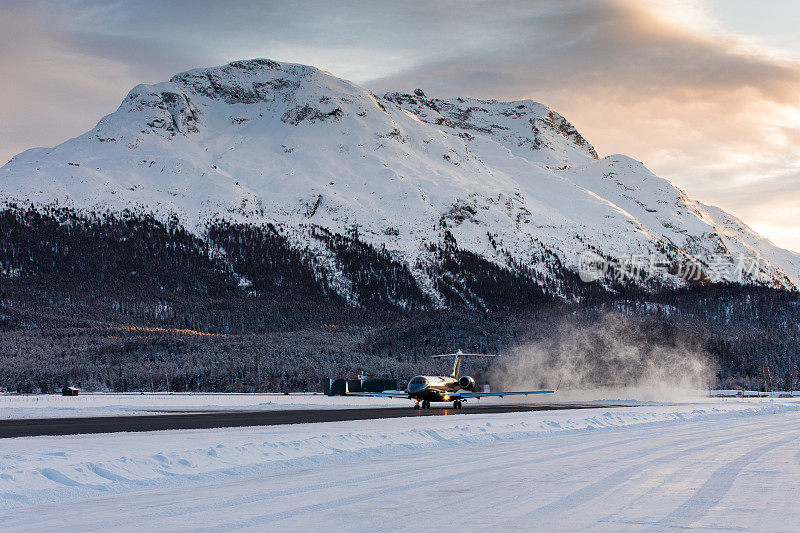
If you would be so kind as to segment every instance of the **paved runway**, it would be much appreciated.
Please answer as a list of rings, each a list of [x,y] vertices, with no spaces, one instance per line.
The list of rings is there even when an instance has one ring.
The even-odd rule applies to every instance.
[[[406,417],[415,416],[436,416],[518,412],[550,410],[621,407],[623,405],[601,404],[527,404],[505,405],[471,405],[459,410],[442,407],[415,411],[410,403],[408,407],[386,408],[311,409],[248,411],[182,412],[178,414],[163,414],[128,416],[0,420],[0,438],[53,435],[69,435],[99,433],[132,432],[165,430],[260,426]]]

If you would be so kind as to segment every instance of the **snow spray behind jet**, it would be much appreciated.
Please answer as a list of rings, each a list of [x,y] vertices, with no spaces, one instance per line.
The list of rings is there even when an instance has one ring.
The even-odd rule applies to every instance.
[[[711,356],[678,329],[645,319],[632,319],[616,313],[605,313],[594,322],[569,320],[559,324],[554,333],[544,338],[523,343],[506,350],[508,355],[490,370],[490,381],[493,387],[513,390],[561,383],[560,400],[616,399],[656,400],[665,401],[693,396],[705,389],[714,381],[715,371]]]

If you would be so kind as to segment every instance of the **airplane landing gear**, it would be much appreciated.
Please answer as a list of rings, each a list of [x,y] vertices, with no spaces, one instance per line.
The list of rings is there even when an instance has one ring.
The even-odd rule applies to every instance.
[[[417,401],[414,406],[415,411],[420,409],[420,405],[419,401]]]
[[[454,409],[461,409],[462,407],[462,402],[458,400],[457,400],[453,402],[453,405]]]
[[[423,400],[422,403],[422,409],[430,409],[430,401],[426,400]]]

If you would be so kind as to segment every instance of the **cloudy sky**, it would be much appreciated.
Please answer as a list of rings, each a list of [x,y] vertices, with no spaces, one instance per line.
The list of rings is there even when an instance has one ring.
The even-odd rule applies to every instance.
[[[174,72],[256,57],[311,64],[377,91],[423,88],[430,97],[465,96],[502,99],[533,98],[567,116],[602,155],[625,152],[698,199],[725,208],[780,245],[800,251],[800,28],[800,2],[789,0],[667,0],[400,1],[277,1],[63,1],[0,0],[0,165],[27,147],[54,145],[91,128],[101,116],[113,111],[133,85],[167,80]]]

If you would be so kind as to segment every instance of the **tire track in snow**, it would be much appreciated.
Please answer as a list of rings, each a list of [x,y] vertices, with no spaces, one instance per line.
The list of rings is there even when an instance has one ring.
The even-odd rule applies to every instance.
[[[459,509],[459,516],[468,523],[470,520],[479,521],[486,516],[486,507],[492,508],[492,514],[501,516],[511,514],[502,512],[503,508],[517,509],[521,499],[529,495],[528,491],[517,491],[513,492],[511,496],[498,500],[494,500],[489,504],[486,499],[495,494],[483,493],[476,495],[471,493],[453,494],[448,495],[448,505]],[[706,435],[708,431],[705,427],[700,427],[680,434],[681,442],[686,443],[696,441],[697,437]],[[737,426],[739,438],[749,432],[751,427],[755,427],[760,422],[750,421]],[[438,512],[439,506],[437,501],[433,500],[430,505],[420,508],[419,512],[423,513],[427,512],[432,513]],[[555,459],[574,458],[577,454],[590,451],[586,449],[576,453],[566,453],[546,459]],[[655,451],[665,447],[665,443],[661,442],[656,446],[642,451],[648,452]],[[630,440],[638,441],[654,439],[651,433]],[[613,446],[602,445],[595,448],[609,452],[613,452]],[[516,467],[522,467],[527,466],[529,462],[518,462],[512,464]],[[475,511],[470,511],[470,500],[477,500],[478,505],[473,505]],[[675,430],[656,427],[656,431],[666,431],[671,432]],[[623,431],[627,433],[624,428],[615,428],[608,431]],[[586,470],[599,465],[586,465]],[[725,437],[731,437],[730,433]],[[675,446],[674,443],[667,446]]]
[[[600,497],[628,481],[637,474],[641,473],[643,469],[667,463],[691,454],[715,448],[719,446],[739,441],[745,436],[749,435],[748,431],[740,432],[735,436],[728,437],[689,448],[670,453],[657,458],[637,463],[617,471],[601,479],[567,495],[552,503],[542,506],[509,521],[517,522],[521,519],[526,520],[542,520],[553,515],[562,516],[565,512],[587,503]],[[648,453],[662,449],[666,446],[661,442],[657,446],[644,451]],[[800,425],[796,425],[793,429],[800,429]],[[682,440],[691,442],[694,438]]]
[[[306,494],[316,491],[334,489],[378,481],[389,481],[400,476],[418,472],[418,467],[407,467],[383,472],[373,472],[360,476],[309,484],[293,488],[270,488],[249,496],[223,500],[215,499],[210,503],[204,502],[193,494],[207,494],[206,487],[211,492],[219,492],[220,487],[224,485],[226,492],[239,486],[253,483],[253,477],[227,481],[222,485],[217,482],[191,485],[190,506],[176,510],[174,505],[182,503],[174,501],[170,510],[164,509],[140,516],[144,520],[194,515],[198,513],[232,508],[299,494]],[[574,444],[580,448],[570,453],[585,453],[616,446],[628,445],[642,439],[629,437],[610,443],[586,447],[585,443]],[[164,492],[172,492],[175,488],[161,489],[146,496],[148,502],[139,502],[149,508],[163,507],[157,501]],[[460,464],[471,464],[505,457],[508,452],[499,452],[464,461]],[[117,520],[104,522],[106,527],[123,527],[129,524],[128,520],[121,518]],[[312,467],[316,475],[324,476],[324,468],[331,467],[338,468],[340,464]],[[438,446],[421,452],[442,450],[453,447],[463,449],[455,443],[447,446]],[[549,443],[545,450],[562,450],[565,446]],[[126,497],[125,493],[113,497],[117,502]],[[421,451],[420,450],[400,452],[389,457]],[[269,476],[276,478],[286,472],[285,470]],[[540,457],[537,461],[547,461],[553,457]],[[485,444],[469,445],[481,449]],[[564,456],[563,450],[557,456]],[[69,518],[61,513],[64,519]],[[185,486],[179,489],[189,489]],[[82,513],[76,513],[77,518]],[[212,530],[220,529],[212,527]]]
[[[274,513],[265,514],[222,526],[194,529],[199,532],[236,530],[247,527],[256,527],[266,523],[282,521],[302,515],[335,509],[356,503],[360,503],[391,494],[415,490],[427,482],[421,480],[416,480],[412,482],[379,489],[368,489],[357,494]],[[625,445],[648,438],[645,436],[621,440],[616,443],[606,443],[579,450],[568,451],[545,457],[537,457],[526,461],[512,460],[507,462],[450,474],[444,476],[438,475],[441,470],[422,471],[423,474],[431,474],[436,476],[428,482],[434,484],[444,484],[456,482],[486,473],[518,468],[529,465],[573,457],[578,454],[607,449],[613,445]],[[743,430],[740,434],[703,445],[696,448],[710,448],[723,443],[728,443],[739,439],[750,430]],[[478,457],[470,461],[484,463],[494,458],[508,456],[508,451],[502,453]],[[704,427],[690,433],[681,435],[682,440],[693,441],[698,436],[706,433]],[[663,442],[648,448],[647,453],[664,448]],[[668,455],[670,457],[691,452],[694,448]],[[641,464],[631,468],[638,472]],[[447,471],[452,472],[453,466],[448,466]],[[415,473],[420,471],[416,468],[411,468]],[[348,484],[345,479],[343,484]]]
[[[709,478],[698,490],[695,494],[664,518],[658,521],[658,525],[650,529],[650,531],[662,530],[666,527],[679,528],[686,528],[706,515],[710,509],[719,504],[731,488],[739,474],[749,465],[767,453],[775,449],[799,439],[799,435],[792,435],[783,439],[765,444],[749,451],[714,471]]]
[[[417,480],[401,485],[394,485],[381,489],[369,489],[358,494],[305,506],[290,510],[262,515],[222,526],[213,526],[206,528],[193,529],[192,531],[203,532],[236,530],[248,527],[254,527],[270,522],[275,522],[310,513],[328,510],[373,499],[396,492],[402,492],[417,489],[424,481]],[[587,447],[577,450],[563,452],[545,457],[539,457],[526,461],[512,460],[507,462],[469,470],[465,472],[452,473],[445,476],[438,475],[439,471],[427,470],[420,470],[417,466],[407,469],[412,473],[419,473],[436,476],[429,483],[444,483],[462,480],[471,476],[489,472],[518,467],[523,464],[531,464],[566,458],[578,454],[596,451],[614,446],[621,446],[628,445],[635,441],[640,441],[643,437],[627,438],[614,443],[606,443]],[[461,461],[457,466],[464,465],[468,463],[485,463],[490,460],[508,456],[507,451],[489,455],[483,455],[467,461]],[[351,484],[349,479],[345,479],[336,484],[349,486]],[[375,476],[382,479],[386,476]],[[271,496],[265,496],[265,500]]]
[[[472,512],[484,521],[504,518],[492,499],[510,494],[505,490],[469,490],[470,478],[503,481],[516,474],[509,469],[521,469],[526,483],[536,471],[559,470],[553,463],[562,459],[579,459],[584,468],[612,468],[597,451],[628,445],[627,452],[632,459],[631,450],[646,457],[656,451],[645,444],[655,440],[662,449],[716,436],[723,437],[759,435],[775,418],[749,417],[687,423],[683,421],[656,422],[637,427],[605,428],[601,431],[573,431],[517,436],[507,440],[472,442],[455,439],[423,449],[395,447],[372,459],[347,458],[314,466],[289,465],[277,472],[270,472],[269,479],[254,476],[207,480],[190,477],[173,487],[150,491],[84,499],[77,505],[65,502],[51,504],[43,502],[22,512],[36,513],[38,529],[59,527],[65,523],[97,527],[98,521],[92,515],[114,507],[120,511],[104,518],[102,527],[135,527],[139,529],[162,528],[169,523],[171,529],[185,529],[199,523],[214,531],[229,527],[227,521],[215,527],[223,519],[239,519],[241,527],[248,527],[246,517],[265,511],[264,506],[272,506],[273,515],[289,506],[285,520],[294,519],[294,525],[304,521],[321,527],[323,523],[309,521],[334,516],[336,512],[326,513],[326,507],[306,511],[294,509],[302,500],[329,498],[341,490],[362,492],[346,502],[328,502],[323,504],[332,510],[345,506],[367,502],[371,506],[373,485],[378,485],[377,505],[388,503],[393,512],[401,515],[406,507],[397,503],[412,501],[415,511],[431,507],[440,512],[444,502],[452,509],[461,500],[469,503],[459,511]],[[9,529],[15,529],[13,522],[30,528],[30,519],[24,520],[21,512],[5,515]],[[388,483],[395,483],[398,476],[410,474],[415,482],[400,486],[384,487]],[[259,516],[249,518],[251,528],[265,527]],[[781,428],[789,431],[796,416],[781,421]],[[436,487],[439,483],[456,490],[443,495]],[[544,468],[524,470],[525,465],[545,463]],[[523,509],[533,502],[515,500]],[[363,475],[351,476],[354,464]],[[366,510],[364,520],[378,520]],[[575,486],[582,481],[574,478],[565,480]],[[525,460],[501,460],[516,456]],[[363,468],[375,468],[375,472],[363,472]],[[640,523],[638,527],[646,527],[654,522]],[[434,522],[446,518],[434,515]],[[539,456],[526,459],[533,452]],[[442,473],[454,475],[443,479]]]
[[[632,519],[626,517],[626,513],[634,512],[643,506],[647,507],[646,502],[655,498],[663,500],[665,496],[675,493],[675,487],[688,479],[697,472],[698,468],[707,470],[708,456],[690,458],[686,464],[676,463],[670,473],[664,477],[657,472],[645,478],[638,476],[639,486],[629,488],[634,490],[635,497],[609,514],[597,520],[595,525],[604,524],[614,524],[617,528],[621,523],[638,527],[652,526],[656,520]],[[663,505],[663,501],[656,504],[655,508],[659,508],[659,505]],[[684,487],[678,487],[678,490],[688,490]],[[645,484],[647,488],[641,486]]]

